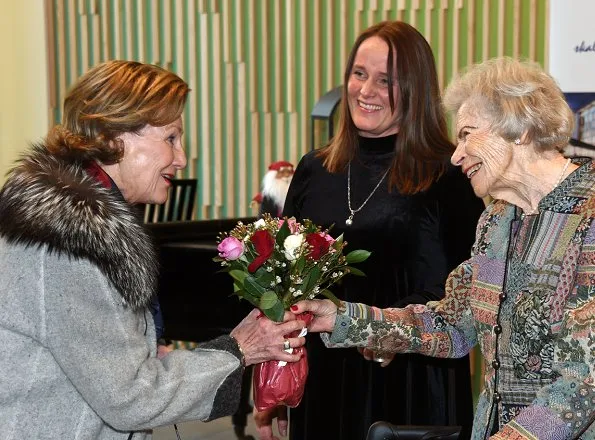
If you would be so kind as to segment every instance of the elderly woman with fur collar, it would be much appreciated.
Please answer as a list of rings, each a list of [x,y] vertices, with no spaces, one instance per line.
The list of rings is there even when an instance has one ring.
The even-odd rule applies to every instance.
[[[63,124],[52,129],[44,143],[26,152],[10,173],[0,195],[0,326],[3,341],[0,425],[0,438],[110,439],[149,438],[152,427],[195,419],[208,420],[233,413],[239,401],[243,366],[274,359],[295,362],[300,356],[284,352],[285,335],[302,327],[301,321],[291,319],[281,325],[259,317],[255,309],[229,335],[201,344],[197,350],[174,350],[160,360],[156,355],[155,327],[148,307],[155,292],[157,276],[156,253],[132,204],[136,203],[165,203],[174,173],[187,165],[182,143],[182,114],[189,88],[179,77],[158,67],[134,62],[110,61],[92,69],[78,81],[65,99]],[[291,347],[303,345],[303,338],[288,338]]]

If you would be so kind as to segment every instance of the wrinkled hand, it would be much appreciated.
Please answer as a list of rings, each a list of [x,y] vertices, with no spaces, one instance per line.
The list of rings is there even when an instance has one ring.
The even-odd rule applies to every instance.
[[[294,314],[285,311],[284,320],[282,323],[273,322],[261,313],[258,309],[254,309],[231,331],[231,336],[235,338],[243,351],[246,365],[250,365],[260,363],[271,360],[280,360],[288,362],[295,362],[299,360],[302,355],[287,353],[284,349],[284,341],[288,339],[291,349],[305,345],[305,337],[295,337],[287,338],[284,336],[296,331],[300,331],[305,325],[303,321],[297,320]]]
[[[288,414],[286,406],[283,405],[275,407],[258,412],[255,407],[253,410],[253,415],[259,440],[279,440],[279,438],[273,435],[273,420],[277,417],[277,425],[279,434],[283,437],[287,435],[288,421]]]
[[[320,300],[314,299],[316,300],[306,300],[300,301],[291,307],[291,311],[296,315],[307,311],[312,312],[313,318],[308,328],[309,331],[314,332],[331,332],[333,331],[337,314],[337,306],[331,301],[327,299]]]
[[[378,362],[381,367],[385,367],[390,364],[394,357],[396,353],[387,352],[383,352],[380,357],[382,359],[382,362],[379,362],[378,357],[378,353],[373,350],[366,348],[358,347],[357,349],[363,356],[366,360]]]

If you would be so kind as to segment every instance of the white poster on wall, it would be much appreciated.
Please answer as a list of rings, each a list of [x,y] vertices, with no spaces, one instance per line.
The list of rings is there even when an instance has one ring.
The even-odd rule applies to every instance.
[[[583,148],[581,143],[595,144],[595,0],[549,0],[549,39],[548,68],[549,72],[557,81],[565,95],[567,100],[575,115],[575,125],[572,137],[575,142],[565,151],[570,155],[588,155],[595,158],[595,150],[590,147]]]
[[[550,0],[549,23],[549,71],[556,79],[564,92],[595,92],[595,0]]]

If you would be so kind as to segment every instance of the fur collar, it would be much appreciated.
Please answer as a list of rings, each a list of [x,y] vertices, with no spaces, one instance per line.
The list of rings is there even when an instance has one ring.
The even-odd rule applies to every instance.
[[[47,246],[50,252],[81,258],[86,258],[98,266],[120,293],[127,305],[137,310],[147,306],[156,290],[158,269],[156,253],[152,242],[134,209],[121,196],[102,186],[87,175],[81,164],[67,161],[49,154],[44,146],[37,145],[19,160],[15,168],[9,173],[8,180],[0,191],[0,234],[10,242],[27,246]]]

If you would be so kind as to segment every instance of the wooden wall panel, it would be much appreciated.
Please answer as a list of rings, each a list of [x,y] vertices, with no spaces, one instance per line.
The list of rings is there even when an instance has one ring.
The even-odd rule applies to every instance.
[[[60,121],[62,101],[69,86],[87,69],[105,60],[126,58],[153,63],[174,71],[188,81],[192,89],[184,119],[189,166],[180,177],[196,177],[200,180],[196,218],[236,217],[254,214],[249,202],[259,189],[261,179],[271,161],[289,160],[295,163],[310,149],[310,112],[319,97],[342,82],[344,65],[351,45],[361,30],[383,19],[400,19],[413,24],[427,38],[434,50],[441,86],[445,84],[469,63],[500,55],[528,58],[544,63],[548,0],[168,0],[45,0],[48,19],[48,49],[50,72],[50,116],[52,123]],[[326,141],[323,130],[316,130],[317,147]]]

